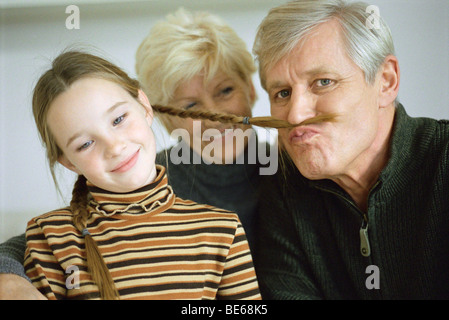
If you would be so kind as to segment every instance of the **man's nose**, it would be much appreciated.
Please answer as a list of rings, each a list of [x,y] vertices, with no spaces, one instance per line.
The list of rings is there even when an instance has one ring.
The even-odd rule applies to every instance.
[[[298,124],[307,119],[314,117],[316,113],[315,106],[316,102],[313,96],[307,92],[292,92],[291,98],[289,102],[290,105],[287,117],[287,121],[292,124]]]

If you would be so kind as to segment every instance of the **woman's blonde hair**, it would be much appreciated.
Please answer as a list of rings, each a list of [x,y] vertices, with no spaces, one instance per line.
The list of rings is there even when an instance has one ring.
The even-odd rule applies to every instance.
[[[169,14],[166,19],[155,24],[140,45],[136,53],[136,72],[144,92],[148,95],[152,105],[168,105],[173,98],[175,90],[184,82],[188,81],[198,74],[203,75],[206,83],[212,79],[219,70],[230,76],[238,76],[248,85],[252,84],[251,77],[256,71],[254,60],[244,41],[237,35],[235,31],[217,16],[204,12],[191,13],[180,7],[174,14]],[[158,115],[161,121],[168,131],[173,130],[169,117]]]
[[[390,29],[380,15],[377,15],[375,11],[371,11],[368,4],[361,2],[350,2],[342,0],[296,0],[279,6],[272,9],[260,24],[253,47],[253,51],[259,64],[259,74],[262,85],[265,89],[266,79],[266,72],[291,51],[305,37],[317,26],[333,19],[337,20],[341,28],[346,51],[355,64],[361,68],[364,73],[366,82],[372,84],[380,67],[388,55],[393,55],[395,51]],[[368,24],[373,18],[377,20],[378,24],[372,25]]]

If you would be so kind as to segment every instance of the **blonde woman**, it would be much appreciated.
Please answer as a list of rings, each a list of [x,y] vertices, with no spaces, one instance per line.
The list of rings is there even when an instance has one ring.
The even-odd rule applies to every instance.
[[[204,110],[250,117],[256,97],[251,75],[256,71],[252,56],[247,50],[245,42],[236,34],[234,30],[215,15],[203,12],[190,13],[182,8],[154,25],[139,47],[136,54],[136,72],[144,91],[150,98],[152,105],[170,106],[184,110]],[[186,134],[177,145],[160,153],[157,162],[167,166],[170,183],[179,196],[235,211],[239,216],[245,228],[251,245],[253,237],[254,214],[258,199],[258,189],[261,177],[259,170],[260,164],[249,151],[248,144],[267,149],[265,144],[258,146],[256,133],[250,127],[238,124],[225,124],[208,120],[200,122],[192,119],[182,119],[165,114],[155,113],[170,134],[182,128]],[[238,144],[228,137],[233,134],[237,135],[237,139],[245,142]],[[211,156],[207,150],[220,150]]]

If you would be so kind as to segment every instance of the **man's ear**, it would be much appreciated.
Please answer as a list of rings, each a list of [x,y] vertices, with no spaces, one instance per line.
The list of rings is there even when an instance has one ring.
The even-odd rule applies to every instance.
[[[381,68],[380,75],[379,101],[379,107],[386,107],[390,105],[394,102],[398,95],[400,80],[400,70],[398,60],[395,56],[389,54],[386,58]]]
[[[83,174],[63,155],[62,155],[58,157],[58,162],[65,167],[70,170],[78,174]]]
[[[144,90],[139,89],[138,94],[138,99],[143,106],[145,107],[146,111],[147,115],[146,113],[147,118],[150,122],[150,126],[153,119],[153,110],[147,96],[143,91]]]

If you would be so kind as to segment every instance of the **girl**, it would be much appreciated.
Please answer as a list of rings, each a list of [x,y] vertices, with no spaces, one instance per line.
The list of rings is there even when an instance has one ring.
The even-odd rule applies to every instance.
[[[51,68],[39,80],[33,93],[33,111],[38,130],[46,148],[52,174],[55,181],[54,166],[58,162],[79,175],[74,187],[72,200],[69,207],[53,211],[35,218],[29,222],[26,233],[27,245],[25,264],[26,273],[36,287],[49,299],[261,299],[246,236],[237,215],[229,211],[178,198],[167,183],[165,168],[155,164],[155,141],[151,128],[153,113],[147,97],[139,88],[137,81],[131,79],[120,69],[100,57],[73,51],[64,53],[55,59]]]

